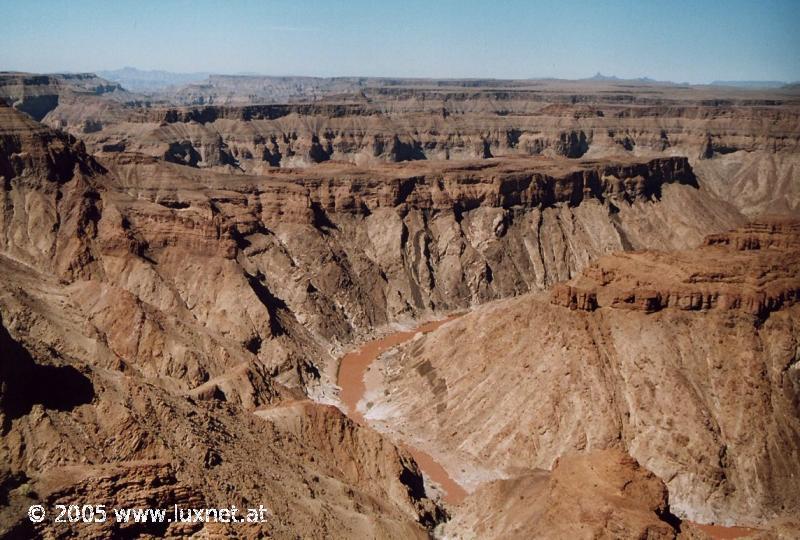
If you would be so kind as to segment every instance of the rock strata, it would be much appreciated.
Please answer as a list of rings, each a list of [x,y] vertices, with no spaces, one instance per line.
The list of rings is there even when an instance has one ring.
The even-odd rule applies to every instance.
[[[310,167],[330,161],[345,161],[362,165],[370,163],[486,159],[494,157],[544,155],[571,158],[687,156],[699,179],[707,188],[751,217],[770,212],[798,212],[797,156],[800,101],[796,88],[762,91],[606,81],[448,81],[356,78],[346,79],[220,77],[155,96],[137,96],[89,74],[39,76],[30,74],[0,73],[0,98],[54,127],[64,128],[85,140],[91,152],[137,152],[199,167],[260,174],[276,167]]]
[[[698,249],[673,252],[628,252],[602,257],[574,280],[546,294],[533,294],[490,304],[405,345],[381,361],[382,382],[368,397],[367,419],[378,428],[412,444],[423,444],[462,484],[473,489],[487,478],[514,478],[532,468],[551,469],[561,455],[620,447],[663,480],[669,491],[670,510],[682,519],[768,528],[788,519],[800,509],[800,493],[791,479],[799,475],[794,458],[800,450],[797,292],[799,261],[797,221],[771,220],[758,222],[723,235],[713,235]]]
[[[689,311],[736,310],[765,319],[771,312],[790,306],[800,300],[800,277],[797,272],[800,265],[800,222],[786,220],[753,223],[743,229],[707,237],[704,246],[696,250],[674,253],[635,252],[604,257],[586,268],[577,279],[554,286],[551,296],[553,304],[589,311],[604,307],[635,310],[651,313],[669,308]]]

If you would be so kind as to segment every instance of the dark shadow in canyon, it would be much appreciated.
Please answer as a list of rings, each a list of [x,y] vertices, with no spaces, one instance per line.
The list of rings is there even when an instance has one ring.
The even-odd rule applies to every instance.
[[[10,421],[29,414],[34,405],[40,404],[46,409],[61,411],[70,411],[77,406],[90,403],[95,397],[94,387],[90,379],[72,366],[57,366],[37,364],[29,352],[18,342],[12,338],[0,320],[0,404],[0,411],[3,415],[2,433],[8,432]]]
[[[273,337],[278,337],[285,334],[286,330],[280,322],[280,311],[286,312],[289,308],[283,300],[273,295],[271,291],[264,285],[263,280],[266,278],[260,272],[255,275],[245,273],[245,276],[251,288],[258,299],[264,305],[268,312],[270,332]],[[256,353],[260,349],[261,343],[260,338],[257,343],[251,339],[246,346],[250,352]]]

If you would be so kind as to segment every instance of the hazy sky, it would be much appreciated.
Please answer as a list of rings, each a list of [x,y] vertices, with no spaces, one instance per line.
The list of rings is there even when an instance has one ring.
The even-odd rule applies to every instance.
[[[384,0],[320,1],[90,1],[0,0],[4,31],[0,32],[0,69],[38,72],[103,70],[127,66],[183,72],[206,71],[221,73],[252,72],[279,75],[340,75],[521,78],[536,77],[583,78],[598,72],[625,77],[647,76],[663,80],[705,82],[716,79],[800,80],[800,0],[728,0],[532,1],[517,0],[451,1]]]

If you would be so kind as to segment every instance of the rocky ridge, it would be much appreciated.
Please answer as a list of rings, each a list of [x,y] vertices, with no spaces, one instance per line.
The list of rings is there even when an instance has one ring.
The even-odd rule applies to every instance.
[[[696,311],[719,310],[737,310],[765,319],[769,313],[795,304],[800,297],[800,277],[796,274],[800,263],[800,225],[797,221],[778,220],[769,222],[754,223],[740,230],[709,236],[701,249],[675,253],[635,252],[604,257],[584,270],[576,280],[554,286],[551,302],[570,308],[591,311],[604,307],[639,310],[649,313],[669,308]]]
[[[533,468],[550,469],[560,455],[606,448],[621,448],[667,483],[671,510],[682,519],[762,527],[791,517],[798,508],[800,494],[791,479],[799,475],[794,462],[800,448],[800,415],[798,410],[797,305],[798,243],[797,222],[773,220],[707,238],[706,246],[679,252],[632,252],[603,257],[573,281],[545,295],[535,294],[487,305],[386,355],[380,362],[380,380],[362,402],[371,425],[429,451],[466,487],[493,478],[514,478]],[[503,398],[487,406],[500,387]]]

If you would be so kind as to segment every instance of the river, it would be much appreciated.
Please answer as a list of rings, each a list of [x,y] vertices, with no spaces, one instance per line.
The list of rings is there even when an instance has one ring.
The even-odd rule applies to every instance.
[[[382,353],[411,339],[419,332],[428,333],[456,317],[425,323],[413,330],[396,332],[364,344],[343,356],[340,363],[337,377],[341,392],[340,397],[349,417],[360,424],[368,425],[363,416],[357,409],[357,405],[366,392],[364,377],[368,368]],[[425,451],[407,444],[400,445],[413,456],[423,473],[433,481],[441,486],[444,491],[444,500],[449,504],[455,505],[460,503],[468,493],[453,479],[444,467]]]

